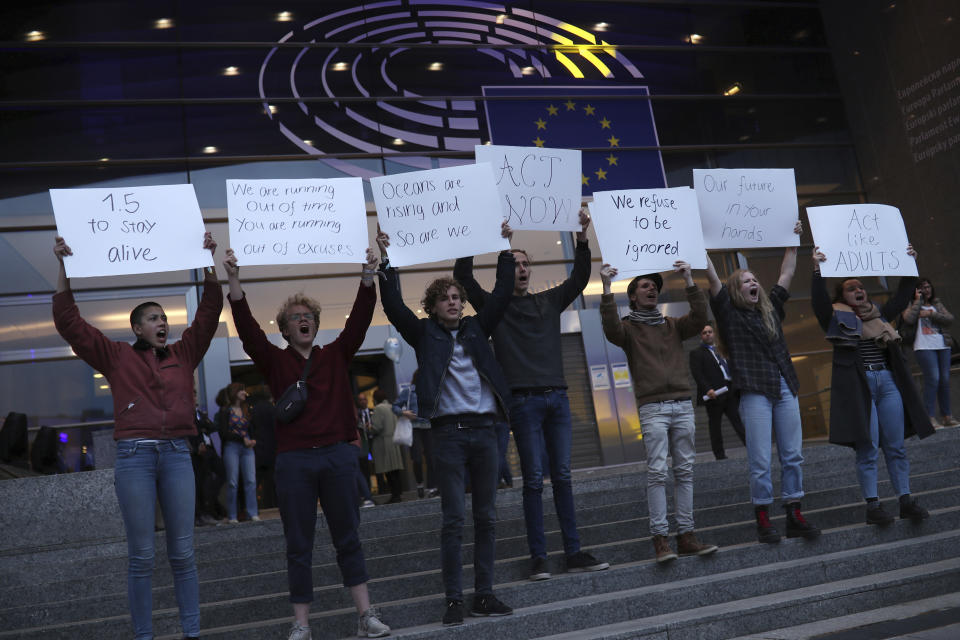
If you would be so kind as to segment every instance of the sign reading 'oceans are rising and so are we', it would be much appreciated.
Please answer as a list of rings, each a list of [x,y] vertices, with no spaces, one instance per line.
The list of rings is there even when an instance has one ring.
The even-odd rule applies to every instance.
[[[365,204],[361,178],[336,178],[331,179],[293,179],[251,180],[231,179],[226,181],[230,240],[240,265],[331,263],[365,263],[365,252],[368,245]]]
[[[370,178],[380,228],[390,236],[390,264],[399,267],[445,260],[508,249],[509,242],[501,236],[502,213],[490,164],[483,163]]]
[[[728,249],[799,246],[799,236],[792,232],[799,217],[794,169],[693,169],[694,183],[702,221],[705,246],[709,249]]]
[[[51,189],[50,193],[58,233],[72,249],[73,255],[63,259],[67,277],[89,277],[151,273],[204,267],[213,265],[211,253],[203,248],[204,224],[193,186],[184,185],[75,189]]]
[[[618,270],[617,280],[640,274],[670,270],[676,261],[686,261],[695,269],[706,269],[706,259],[696,195],[691,188],[676,188],[595,192],[593,201],[589,206],[604,261]]]
[[[581,199],[581,151],[575,150],[495,145],[476,145],[475,150],[476,163],[491,163],[505,221],[515,230],[576,231],[580,229],[578,215]]]
[[[915,259],[906,253],[909,242],[900,211],[893,206],[863,203],[854,205],[838,205],[818,207],[808,207],[806,211],[815,244],[827,259],[819,266],[823,277],[838,277],[895,275],[916,276],[918,272]]]

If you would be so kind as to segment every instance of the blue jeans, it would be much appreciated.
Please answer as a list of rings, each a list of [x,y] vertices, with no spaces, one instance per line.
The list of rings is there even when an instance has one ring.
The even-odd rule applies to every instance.
[[[462,533],[465,511],[465,474],[469,473],[472,486],[472,504],[474,527],[474,555],[475,595],[489,595],[493,593],[493,578],[496,512],[495,505],[498,465],[497,435],[494,426],[470,428],[458,428],[455,424],[432,427],[434,467],[441,496],[442,519],[441,540],[441,562],[445,594],[448,599],[462,601]]]
[[[798,400],[791,392],[785,380],[781,377],[780,381],[781,393],[779,399],[773,400],[762,394],[752,393],[741,393],[740,412],[745,427],[749,469],[751,501],[755,505],[767,505],[773,502],[773,489],[771,477],[772,432],[776,439],[781,468],[781,497],[784,502],[799,500],[804,495],[802,485],[802,430]]]
[[[909,463],[904,446],[904,411],[900,393],[889,370],[865,371],[872,398],[869,428],[870,441],[857,443],[856,448],[857,473],[863,498],[878,498],[878,447],[883,449],[888,473],[892,485],[898,496],[910,493],[909,482]]]
[[[115,469],[115,489],[127,537],[128,551],[128,599],[136,640],[149,640],[153,638],[152,619],[152,574],[154,563],[155,523],[155,504],[159,501],[166,530],[167,555],[171,567],[183,635],[198,636],[200,631],[198,577],[193,548],[195,485],[189,446],[185,438],[150,443],[134,440],[118,441]]]
[[[936,402],[939,401],[940,410],[943,416],[951,416],[950,387],[950,366],[951,352],[949,348],[933,350],[916,350],[914,354],[923,374],[923,399],[928,415],[932,417],[936,417]]]
[[[228,518],[232,520],[237,519],[238,511],[237,504],[238,482],[238,475],[242,472],[244,484],[244,495],[247,514],[251,518],[258,515],[255,455],[254,449],[246,447],[241,442],[229,441],[223,445],[223,460],[227,477],[226,501],[227,505]]]
[[[290,599],[291,603],[309,603],[313,601],[312,556],[316,526],[318,500],[323,511],[345,587],[352,587],[369,581],[358,531],[359,523],[357,480],[357,449],[352,445],[344,442],[322,447],[281,452],[276,457],[275,476],[279,507],[285,535]]]
[[[694,410],[690,400],[650,402],[639,407],[638,411],[647,459],[647,493],[650,530],[652,535],[668,535],[667,504],[665,485],[667,474],[667,453],[672,457],[674,481],[674,499],[678,534],[694,531],[693,504],[693,470],[696,452]]]
[[[555,507],[560,526],[565,555],[570,556],[580,551],[580,541],[577,529],[570,469],[572,431],[568,397],[565,389],[555,389],[542,393],[514,394],[510,407],[510,420],[521,463],[523,482],[522,498],[528,545],[532,558],[543,558],[547,555],[542,501],[544,464],[542,443],[545,443]]]

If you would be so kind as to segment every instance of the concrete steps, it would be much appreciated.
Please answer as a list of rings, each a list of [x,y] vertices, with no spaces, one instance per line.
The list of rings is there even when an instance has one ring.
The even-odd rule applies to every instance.
[[[779,545],[756,544],[743,457],[697,463],[695,503],[698,536],[723,548],[707,558],[682,558],[663,567],[653,562],[646,515],[643,465],[628,465],[575,474],[579,529],[585,548],[614,566],[606,572],[563,575],[561,553],[549,558],[553,579],[530,584],[519,488],[498,494],[497,595],[517,611],[512,617],[469,620],[463,627],[443,628],[438,624],[443,604],[439,564],[439,500],[422,500],[362,510],[362,534],[372,597],[397,637],[550,638],[734,637],[876,609],[881,602],[908,601],[960,591],[960,429],[940,431],[933,439],[909,442],[912,491],[934,515],[919,526],[904,520],[882,530],[862,524],[863,510],[850,450],[831,446],[805,446],[805,514],[825,531],[819,541],[785,540]],[[114,541],[0,555],[0,638],[129,638],[125,588],[125,543]],[[280,522],[268,522],[197,529],[203,638],[284,638],[291,621]],[[329,538],[321,518],[314,555],[315,596],[313,622],[314,638],[348,637],[355,633],[356,615],[340,580]],[[162,638],[179,638],[176,606],[161,544],[154,580],[155,632]],[[562,547],[549,494],[545,502],[549,549]],[[472,563],[472,531],[465,531],[464,560]],[[893,513],[896,509],[885,482],[880,493]],[[472,566],[464,566],[464,587],[473,585]],[[782,515],[773,519],[782,531]]]

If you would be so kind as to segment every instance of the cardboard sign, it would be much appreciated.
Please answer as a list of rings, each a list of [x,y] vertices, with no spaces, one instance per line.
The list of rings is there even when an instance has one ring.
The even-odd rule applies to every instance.
[[[691,188],[682,187],[661,189],[594,192],[594,201],[589,205],[603,260],[618,270],[617,280],[647,273],[671,270],[675,261],[682,260],[688,262],[695,269],[706,269],[706,260],[696,196]]]
[[[581,152],[576,150],[490,145],[476,145],[475,150],[476,163],[488,162],[492,166],[505,221],[515,230],[522,229],[561,231],[579,231],[578,213],[581,201]]]
[[[213,266],[212,254],[203,248],[204,223],[192,184],[156,186],[76,189],[49,189],[58,233],[72,249],[74,255],[65,257],[64,264],[68,277],[88,277],[151,273]]]
[[[398,267],[445,260],[508,249],[510,243],[501,236],[500,224],[503,216],[501,211],[491,165],[483,163],[370,178],[380,226],[390,237],[389,255],[391,264]]]
[[[792,231],[799,218],[794,169],[693,169],[694,183],[700,210],[705,246],[710,249],[727,249],[799,246],[799,236]]]
[[[361,177],[327,179],[226,180],[230,241],[239,265],[304,264],[315,263],[365,263],[368,240],[365,203]]]
[[[900,211],[892,206],[876,204],[858,204],[808,207],[806,211],[815,244],[828,259],[819,266],[823,277],[845,277],[893,275],[918,276],[917,264],[912,256],[907,255],[906,250],[909,243]]]

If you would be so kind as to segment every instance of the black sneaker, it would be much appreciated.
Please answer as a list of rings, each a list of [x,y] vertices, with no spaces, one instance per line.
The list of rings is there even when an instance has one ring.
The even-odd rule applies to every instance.
[[[449,626],[462,625],[464,620],[463,613],[462,602],[457,600],[447,599],[446,604],[446,608],[442,618],[442,626]]]
[[[609,563],[599,561],[590,554],[583,551],[579,551],[574,554],[566,557],[567,572],[571,573],[576,572],[584,572],[605,570],[609,568]]]
[[[884,510],[879,502],[875,502],[874,505],[867,506],[865,522],[869,525],[885,526],[894,522],[895,518]]]
[[[929,513],[927,510],[920,506],[916,499],[910,498],[906,500],[901,500],[899,513],[901,519],[909,519],[914,522],[919,522],[929,517]]]
[[[545,557],[537,557],[532,560],[531,572],[529,580],[533,581],[537,581],[549,579],[552,576],[548,569],[547,561]]]
[[[511,615],[514,610],[492,595],[474,596],[473,604],[469,615],[476,617],[501,616]]]

